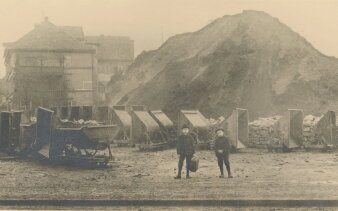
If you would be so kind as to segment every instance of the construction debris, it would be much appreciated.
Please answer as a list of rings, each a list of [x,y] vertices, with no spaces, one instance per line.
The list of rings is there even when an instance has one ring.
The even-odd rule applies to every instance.
[[[304,117],[303,124],[304,129],[303,130],[304,141],[306,145],[317,145],[320,143],[318,137],[316,133],[316,126],[319,121],[323,116],[317,117],[312,115],[308,115]]]
[[[249,140],[248,145],[252,147],[263,148],[265,148],[272,140],[272,139],[274,132],[274,126],[277,121],[282,117],[280,116],[272,116],[274,117],[260,118],[259,119],[249,123]]]

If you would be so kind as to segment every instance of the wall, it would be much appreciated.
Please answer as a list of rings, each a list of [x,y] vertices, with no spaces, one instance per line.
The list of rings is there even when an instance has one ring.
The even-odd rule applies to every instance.
[[[32,101],[34,107],[39,106],[62,105],[68,104],[79,105],[94,105],[93,84],[93,76],[95,73],[95,68],[92,54],[88,53],[71,53],[35,52],[21,52],[17,53],[15,65],[15,76],[10,80],[16,90],[13,99],[13,104],[21,104],[29,105],[30,101]],[[8,65],[8,70],[10,70],[10,66]],[[10,59],[11,63],[14,59]]]
[[[73,54],[66,54],[65,57],[67,58],[65,63],[67,64],[65,68],[66,77],[67,85],[69,92],[68,96],[69,100],[72,105],[93,105],[93,72],[94,62],[91,54],[71,53]]]

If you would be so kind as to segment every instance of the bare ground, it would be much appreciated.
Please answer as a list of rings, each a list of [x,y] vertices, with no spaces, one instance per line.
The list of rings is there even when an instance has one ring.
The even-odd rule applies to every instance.
[[[50,166],[36,162],[28,161],[0,161],[0,200],[16,199],[20,200],[31,199],[69,200],[73,199],[90,200],[172,200],[217,199],[228,200],[283,199],[294,200],[313,199],[338,200],[338,153],[301,152],[281,153],[268,153],[263,150],[247,150],[240,153],[232,154],[230,158],[234,177],[233,179],[220,179],[216,159],[212,151],[201,151],[196,153],[200,158],[200,167],[197,173],[192,173],[192,179],[187,181],[184,177],[180,180],[173,180],[176,173],[178,158],[174,149],[158,152],[139,152],[134,148],[112,148],[115,159],[111,164],[110,168],[104,169],[88,170],[57,166]]]

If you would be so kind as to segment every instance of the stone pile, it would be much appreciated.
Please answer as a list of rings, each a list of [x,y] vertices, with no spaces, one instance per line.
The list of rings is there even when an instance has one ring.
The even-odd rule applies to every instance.
[[[68,120],[60,120],[58,125],[59,127],[68,128],[80,128],[86,126],[96,126],[100,125],[97,121],[93,120],[83,121],[85,120],[81,119],[79,120],[70,121]]]
[[[249,146],[253,147],[264,148],[270,143],[273,141],[275,135],[274,128],[274,124],[279,120],[281,116],[272,116],[274,117],[260,118],[259,119],[249,123]]]
[[[303,130],[304,144],[307,145],[315,145],[319,144],[319,139],[317,138],[316,131],[316,126],[319,121],[322,117],[323,116],[317,117],[312,115],[308,115],[304,117],[303,124]]]

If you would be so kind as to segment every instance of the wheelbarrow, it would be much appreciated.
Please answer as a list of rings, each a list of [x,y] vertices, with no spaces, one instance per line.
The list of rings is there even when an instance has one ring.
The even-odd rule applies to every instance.
[[[112,155],[110,147],[110,142],[117,134],[119,130],[119,127],[115,125],[101,125],[99,126],[86,126],[79,128],[57,128],[53,133],[49,150],[49,157],[51,161],[59,163],[72,164],[79,166],[106,166],[111,158],[112,160]],[[108,155],[98,153],[108,150]]]

